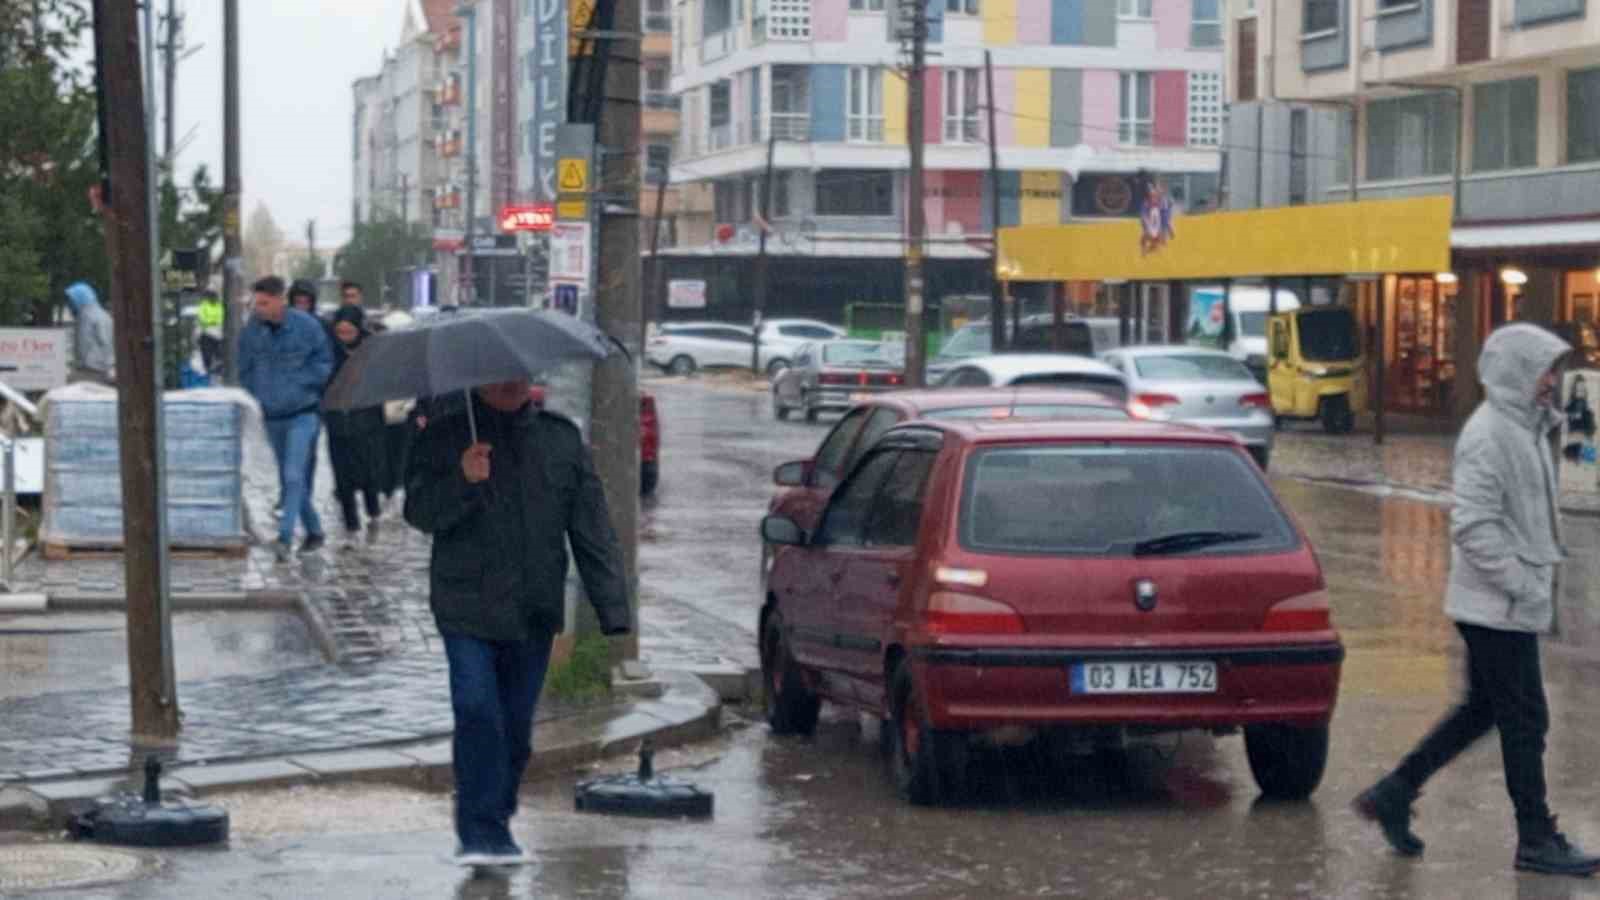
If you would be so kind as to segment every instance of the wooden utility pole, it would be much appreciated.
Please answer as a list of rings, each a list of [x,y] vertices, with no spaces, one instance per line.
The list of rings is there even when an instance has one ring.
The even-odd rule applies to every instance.
[[[127,603],[127,630],[132,730],[136,743],[166,743],[177,739],[179,712],[171,665],[171,638],[166,609],[163,497],[155,319],[150,147],[140,56],[138,0],[95,0],[96,73],[105,131],[104,148],[108,190],[103,189],[106,241],[111,267],[111,304],[114,318]]]
[[[926,56],[928,32],[927,4],[911,0],[908,4],[912,13],[911,53],[907,95],[907,129],[910,158],[908,179],[907,230],[905,261],[906,333],[905,378],[908,388],[922,387],[925,379],[925,345],[923,323],[925,291],[924,270],[925,219],[924,122]]]
[[[999,231],[1001,227],[1001,191],[993,73],[991,52],[986,50],[984,56],[984,74],[986,93],[986,107],[988,134],[992,229],[990,330],[991,334],[991,352],[997,354],[1002,352],[1005,346],[1005,287],[1002,283],[999,272]]]
[[[601,177],[595,201],[600,205],[598,258],[606,260],[598,272],[594,301],[597,327],[621,341],[627,350],[595,365],[591,390],[592,444],[596,467],[622,548],[635,629],[626,639],[612,643],[617,659],[637,659],[639,474],[637,373],[642,347],[639,154],[641,127],[640,99],[641,11],[639,0],[615,0],[596,5],[594,52],[604,67],[603,100],[596,125]]]
[[[223,0],[224,38],[224,92],[223,113],[224,135],[224,306],[223,341],[225,383],[238,384],[237,340],[240,329],[240,303],[243,293],[243,252],[241,234],[241,178],[239,16],[238,0]]]

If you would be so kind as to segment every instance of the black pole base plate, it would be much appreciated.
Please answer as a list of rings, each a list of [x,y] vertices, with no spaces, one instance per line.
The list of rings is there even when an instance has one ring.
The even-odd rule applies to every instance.
[[[70,833],[76,838],[110,844],[143,847],[176,847],[225,843],[229,836],[229,815],[222,807],[177,801],[151,805],[132,794],[99,799],[93,807],[75,817],[70,824]]]
[[[580,783],[575,787],[575,806],[578,811],[639,816],[703,818],[712,817],[714,808],[714,795],[686,782],[663,776],[641,777],[636,773],[597,779]]]

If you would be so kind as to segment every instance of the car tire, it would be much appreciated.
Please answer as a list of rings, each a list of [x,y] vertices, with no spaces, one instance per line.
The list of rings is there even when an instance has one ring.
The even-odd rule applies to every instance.
[[[790,653],[783,633],[781,616],[774,612],[769,616],[764,630],[761,651],[766,719],[773,733],[780,735],[811,735],[815,730],[822,700],[806,686],[801,671]]]
[[[790,414],[790,409],[782,403],[781,397],[775,388],[772,393],[772,398],[774,418],[779,421],[787,421]]]
[[[1295,800],[1305,799],[1316,790],[1324,774],[1329,750],[1330,731],[1327,725],[1307,728],[1281,724],[1246,726],[1244,735],[1247,755],[1252,773],[1262,793],[1269,798]]]
[[[669,374],[681,377],[691,376],[697,371],[698,367],[694,359],[687,355],[681,354],[672,358],[668,365],[667,370]]]
[[[891,677],[890,719],[882,726],[888,730],[886,745],[889,770],[897,792],[903,800],[915,805],[932,805],[956,802],[965,796],[967,788],[966,776],[969,758],[966,735],[958,732],[935,730],[929,725],[924,707],[907,662],[901,661]]]
[[[652,495],[656,489],[659,479],[659,462],[641,462],[640,471],[640,495]]]
[[[1350,408],[1349,399],[1346,395],[1340,395],[1325,398],[1322,403],[1321,417],[1324,429],[1328,434],[1340,435],[1350,433],[1354,427],[1354,415]]]
[[[787,359],[778,358],[770,361],[766,368],[766,372],[769,378],[775,378],[785,370],[789,368],[791,364]]]

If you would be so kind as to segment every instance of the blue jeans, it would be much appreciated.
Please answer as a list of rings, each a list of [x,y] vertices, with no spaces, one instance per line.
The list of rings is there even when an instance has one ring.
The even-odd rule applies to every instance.
[[[454,720],[453,767],[456,787],[455,812],[457,834],[463,853],[490,852],[515,848],[508,825],[517,808],[518,789],[531,755],[535,708],[544,682],[554,636],[548,633],[523,642],[491,641],[448,633],[442,635],[448,662]]]
[[[265,420],[265,426],[279,469],[282,508],[279,527],[279,540],[287,544],[292,542],[297,520],[302,520],[308,537],[323,535],[323,527],[314,506],[314,482],[317,440],[320,429],[320,418],[316,412],[307,412],[295,416]]]

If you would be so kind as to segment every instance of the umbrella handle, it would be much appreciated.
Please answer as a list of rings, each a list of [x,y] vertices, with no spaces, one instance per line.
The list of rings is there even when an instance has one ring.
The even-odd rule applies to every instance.
[[[473,400],[470,388],[463,391],[466,404],[471,440],[474,447],[478,442],[478,434],[475,419],[475,414],[473,406]]]

